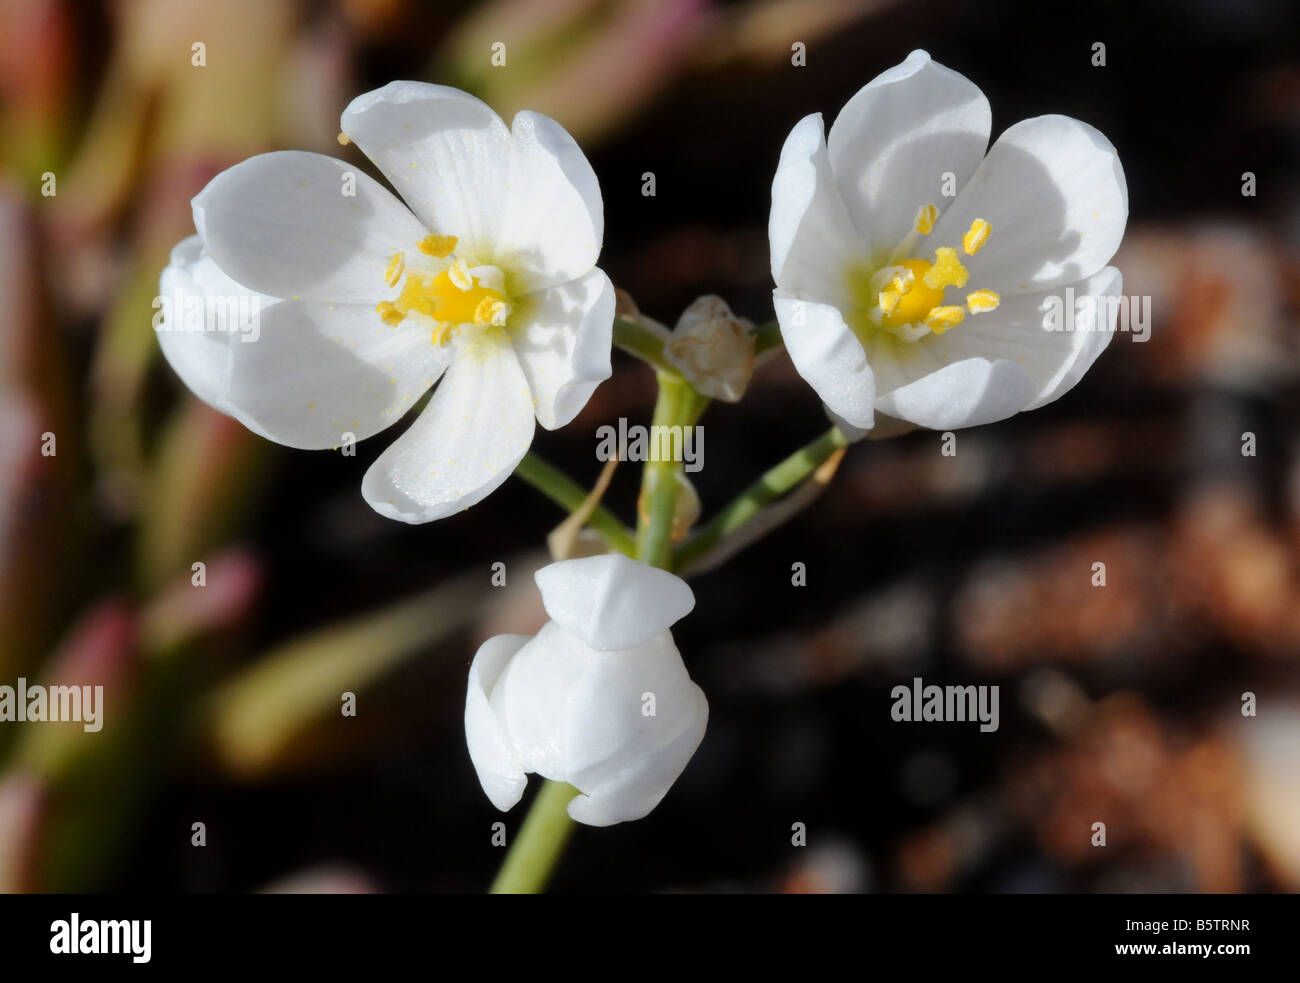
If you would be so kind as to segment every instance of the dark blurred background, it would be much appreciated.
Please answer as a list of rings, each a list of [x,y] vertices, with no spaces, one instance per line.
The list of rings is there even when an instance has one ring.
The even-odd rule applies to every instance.
[[[364,159],[335,141],[339,112],[354,95],[401,77],[458,85],[486,98],[507,120],[521,107],[552,114],[580,140],[601,180],[607,220],[602,265],[648,314],[670,324],[697,295],[716,292],[756,323],[772,318],[766,228],[771,177],[788,129],[812,110],[831,120],[855,90],[920,46],[989,95],[996,134],[1026,116],[1062,112],[1098,126],[1120,150],[1132,213],[1119,257],[1127,295],[1152,297],[1153,333],[1146,345],[1120,334],[1081,384],[1057,404],[959,436],[954,458],[927,432],[855,445],[822,498],[773,535],[694,583],[699,605],[674,631],[691,673],[710,697],[710,730],[685,775],[646,821],[577,832],[553,886],[560,891],[1294,891],[1300,888],[1300,164],[1300,18],[1288,0],[1080,3],[787,0],[512,0],[460,5],[391,0],[88,3],[0,1],[0,682],[102,682],[110,700],[101,734],[50,724],[0,724],[0,890],[483,890],[503,856],[464,745],[461,716],[468,659],[489,633],[535,630],[544,617],[530,575],[561,512],[515,480],[459,516],[413,528],[375,516],[360,497],[360,477],[391,436],[363,443],[354,459],[271,446],[190,397],[158,355],[150,307],[170,246],[193,231],[188,201],[217,172],[256,152],[290,147]],[[693,477],[707,514],[827,424],[813,393],[780,353],[760,367],[743,403],[707,411],[704,470]],[[533,445],[584,483],[595,481],[594,428],[622,416],[648,423],[653,374],[618,353],[614,374],[571,426]],[[1001,728],[892,722],[890,690],[913,678],[1001,686]],[[606,502],[633,516],[637,475],[625,465]],[[358,717],[339,716],[341,692],[357,693]],[[508,587],[489,586],[495,560],[507,562]],[[207,588],[189,586],[193,562],[207,564]],[[808,586],[791,587],[792,562],[807,564]],[[808,847],[791,847],[792,823],[807,824]],[[507,42],[507,68],[489,62],[496,40]],[[206,823],[207,846],[191,846],[192,823]],[[1107,846],[1090,845],[1095,821],[1107,823]],[[40,455],[42,433],[56,434],[57,456]],[[1258,696],[1258,717],[1241,716],[1246,691]],[[807,44],[807,66],[790,64],[795,41]],[[1107,564],[1107,587],[1090,586],[1097,561]],[[656,174],[657,195],[641,196],[643,172]],[[206,66],[191,66],[193,42],[206,44]]]

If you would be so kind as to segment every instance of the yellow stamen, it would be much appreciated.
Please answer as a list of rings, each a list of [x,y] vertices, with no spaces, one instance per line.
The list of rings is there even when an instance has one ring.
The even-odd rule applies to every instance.
[[[504,326],[510,307],[502,301],[491,296],[485,296],[474,311],[474,323],[481,325],[490,325]]]
[[[928,203],[919,210],[915,219],[914,224],[916,231],[923,235],[928,235],[932,230],[937,217],[937,207],[932,203]]]
[[[450,255],[455,249],[458,243],[457,237],[432,234],[419,241],[418,246],[421,253],[437,258],[444,258]]]
[[[402,251],[393,255],[384,271],[384,278],[386,283],[390,286],[395,286],[400,279],[405,267],[405,255]]]
[[[939,247],[936,251],[936,262],[924,272],[923,279],[926,285],[939,291],[948,286],[964,287],[970,274],[957,258],[955,249],[948,247]]]
[[[996,309],[1000,303],[1000,296],[992,290],[982,289],[968,294],[966,298],[968,308],[972,314],[985,313]]]
[[[976,218],[972,223],[968,231],[963,238],[963,249],[967,255],[975,255],[985,244],[991,234],[991,226],[986,220]]]
[[[474,289],[475,281],[463,259],[458,258],[446,272],[447,277],[454,286],[462,291],[468,292]]]
[[[932,308],[925,318],[924,323],[935,335],[940,335],[964,321],[965,312],[959,306],[940,306]]]
[[[415,311],[452,326],[469,323],[491,323],[478,320],[476,315],[484,301],[501,302],[505,307],[503,295],[480,284],[466,273],[466,279],[458,283],[459,273],[454,266],[428,280],[423,279],[413,274],[407,277],[403,289],[394,306],[401,312]]]
[[[341,132],[337,135],[337,141],[340,146],[348,146],[351,142],[345,133]]]
[[[943,301],[943,288],[934,289],[928,285],[927,273],[931,268],[927,261],[914,259],[901,264],[903,270],[893,278],[889,286],[879,293],[878,299],[881,311],[885,315],[882,322],[886,327],[914,323],[921,320],[929,310]]]
[[[389,326],[394,326],[402,321],[405,317],[405,312],[401,311],[391,302],[384,301],[378,304],[375,309],[380,315],[383,323]]]
[[[910,292],[916,279],[914,271],[904,266],[896,268],[898,271],[890,281],[887,287],[878,293],[878,303],[881,310],[885,315],[892,314],[897,308],[903,296]]]

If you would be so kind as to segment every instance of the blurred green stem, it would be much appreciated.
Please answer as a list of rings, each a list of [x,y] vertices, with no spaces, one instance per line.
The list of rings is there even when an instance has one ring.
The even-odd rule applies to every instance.
[[[589,495],[584,489],[557,468],[530,450],[516,468],[515,475],[528,483],[570,513],[579,508]],[[590,515],[587,524],[602,536],[610,548],[633,557],[636,552],[636,542],[631,533],[611,510],[598,504]]]
[[[848,446],[848,438],[834,425],[818,438],[798,450],[768,471],[740,495],[689,536],[675,551],[674,566],[679,569],[698,560],[757,515],[762,509],[800,484],[838,450]]]

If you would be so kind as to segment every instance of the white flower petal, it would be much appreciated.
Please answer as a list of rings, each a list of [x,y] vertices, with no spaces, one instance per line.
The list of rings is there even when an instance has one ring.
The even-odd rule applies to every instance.
[[[251,292],[226,276],[204,252],[196,235],[178,244],[160,281],[164,315],[157,334],[165,357],[188,387],[207,404],[235,418],[260,436],[296,448],[322,449],[340,446],[345,432],[361,441],[394,423],[437,379],[446,365],[446,353],[433,345],[428,333],[409,324],[387,327],[369,306],[282,301]]]
[[[995,311],[971,317],[936,341],[944,343],[953,359],[974,357],[997,358],[1013,361],[1035,381],[1038,392],[1025,409],[1032,409],[1058,398],[1075,385],[1108,344],[1113,334],[1113,319],[1099,330],[1091,312],[1086,309],[1074,319],[1073,331],[1055,331],[1046,329],[1049,298],[1054,295],[1062,308],[1068,299],[1119,297],[1122,291],[1122,277],[1115,267],[1106,267],[1086,280],[1069,286],[1073,293],[1067,296],[1065,289],[1015,298],[999,306]]]
[[[248,290],[226,276],[203,251],[201,240],[196,234],[180,242],[172,251],[170,261],[160,276],[161,304],[156,333],[164,357],[187,387],[202,401],[219,410],[230,369],[229,344],[232,334],[244,332],[248,326],[241,320],[234,325],[236,331],[187,330],[187,308],[206,303],[208,297],[232,298],[237,308],[241,297],[247,298],[243,309],[251,312],[254,301],[261,308],[274,304],[276,300]],[[202,321],[189,328],[203,327]]]
[[[262,312],[258,340],[230,342],[230,373],[222,408],[257,433],[280,444],[303,449],[329,449],[342,445],[346,433],[359,442],[396,423],[440,377],[447,365],[447,352],[433,344],[430,334],[411,319],[395,326],[385,325],[371,306],[283,301]]]
[[[531,637],[523,635],[499,635],[488,640],[477,651],[470,668],[464,719],[469,754],[481,784],[490,801],[498,810],[507,811],[520,800],[526,785],[526,774],[513,747],[509,733],[490,705],[490,698],[503,672],[515,654]]]
[[[254,156],[220,173],[192,200],[195,225],[207,251],[226,274],[247,287],[273,296],[333,303],[375,303],[388,293],[383,272],[394,253],[411,250],[427,231],[397,198],[358,168],[319,154],[284,151]]]
[[[1107,323],[1093,323],[1094,330],[1082,333],[1074,349],[1072,358],[1068,359],[1057,377],[1045,386],[1036,400],[1026,408],[1033,409],[1058,399],[1075,386],[1109,344],[1115,333],[1119,312],[1114,309],[1115,318],[1103,318]],[[1115,267],[1105,267],[1083,284],[1075,285],[1076,297],[1082,290],[1095,297],[1123,298],[1123,284],[1121,272]]]
[[[531,390],[539,423],[549,431],[570,423],[587,402],[597,386],[611,375],[611,348],[615,300],[614,289],[607,275],[597,268],[579,279],[529,295],[520,302],[525,315],[522,327],[512,331],[512,341]]]
[[[879,398],[876,407],[886,414],[935,430],[946,430],[976,426],[1004,419],[1024,409],[1037,394],[1037,385],[1020,366],[1008,360],[973,357],[949,364],[929,372]]]
[[[936,245],[958,246],[975,218],[991,223],[990,238],[974,257],[959,253],[970,274],[970,285],[999,291],[1005,301],[1018,294],[1041,291],[1083,280],[1099,270],[1113,256],[1124,233],[1128,210],[1126,182],[1115,148],[1097,129],[1069,117],[1050,115],[1022,121],[1004,131],[959,197],[940,218],[929,238]]]
[[[826,148],[821,114],[813,114],[798,122],[786,139],[772,184],[772,205],[769,222],[772,275],[779,290],[811,300],[845,307],[849,302],[847,278],[851,265],[864,260],[869,253],[867,239],[855,229],[834,181]]]
[[[979,165],[988,145],[991,123],[990,104],[978,87],[965,77],[931,60],[925,51],[914,51],[904,62],[876,77],[847,102],[832,126],[827,140],[830,163],[838,186],[858,228],[868,233],[880,254],[874,257],[880,263],[912,231],[919,208],[933,203],[940,212],[953,200],[942,195],[945,173],[952,172],[959,192]]]
[[[595,265],[603,234],[603,205],[595,172],[572,137],[556,121],[535,112],[519,112],[509,130],[492,109],[475,97],[454,88],[417,82],[395,82],[354,99],[342,115],[341,128],[378,166],[419,217],[435,233],[458,237],[457,252],[475,263],[491,263],[513,271],[521,294],[557,285],[585,275]]]
[[[537,570],[535,578],[542,595],[543,605],[549,616],[595,650],[625,649],[640,644],[669,627],[692,610],[695,602],[693,593],[686,582],[668,572],[618,554],[606,554],[554,563]]]
[[[496,264],[517,271],[525,291],[539,290],[580,278],[594,267],[603,241],[603,203],[595,172],[570,134],[553,119],[532,111],[520,111],[512,122],[513,152],[506,207],[495,254]]]
[[[635,648],[597,652],[560,625],[552,622],[515,654],[491,697],[492,708],[505,723],[523,768],[554,780],[570,782],[584,795],[570,803],[569,814],[577,821],[600,826],[641,818],[656,806],[683,770],[701,741],[707,722],[707,700],[688,675],[669,633],[665,630]],[[652,697],[654,714],[644,712]]]
[[[684,770],[701,743],[707,727],[708,705],[703,691],[692,682],[688,688],[682,687],[680,701],[687,717],[670,740],[648,752],[640,748],[631,749],[616,772],[595,781],[589,775],[575,775],[571,783],[585,792],[570,801],[566,809],[573,820],[588,825],[600,827],[643,818],[659,804]],[[649,718],[663,730],[668,731],[667,722],[657,718]]]
[[[533,402],[515,351],[506,341],[478,336],[457,344],[449,368],[423,413],[374,463],[363,478],[362,493],[368,503],[382,515],[410,523],[429,522],[469,507],[503,484],[527,451],[534,432]]]
[[[834,414],[856,428],[868,430],[872,427],[876,388],[874,375],[861,343],[846,324],[840,311],[831,305],[812,302],[789,296],[779,290],[774,293],[774,307],[787,350],[797,370]]]
[[[501,229],[513,155],[511,134],[499,116],[481,100],[452,87],[409,81],[396,81],[355,98],[341,115],[341,129],[375,163],[423,223],[434,233],[458,237],[457,252],[475,262],[490,262]]]

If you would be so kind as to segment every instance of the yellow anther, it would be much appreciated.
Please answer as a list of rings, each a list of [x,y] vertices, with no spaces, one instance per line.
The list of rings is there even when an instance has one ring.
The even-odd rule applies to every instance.
[[[897,271],[891,279],[885,289],[878,293],[878,303],[883,314],[887,316],[895,312],[902,298],[911,291],[916,279],[915,273],[909,267],[895,267]]]
[[[433,323],[432,340],[435,345],[446,346],[462,325],[505,327],[513,309],[504,293],[479,281],[461,256],[440,272],[428,273],[418,265],[408,268],[404,252],[393,254],[384,272],[385,281],[391,286],[401,283],[400,293],[391,301],[383,301],[375,308],[386,325],[396,325],[412,314],[423,315]],[[441,256],[455,247],[457,239],[450,236],[429,236],[417,243],[420,251],[427,255]],[[487,267],[484,274],[491,283],[502,284],[505,278],[498,269]]]
[[[925,318],[924,323],[935,335],[940,335],[964,321],[965,312],[959,306],[940,306],[932,308]]]
[[[405,255],[402,251],[393,255],[384,271],[384,278],[386,283],[390,286],[395,286],[400,279],[405,268]]]
[[[971,314],[985,313],[996,309],[1000,303],[1000,296],[992,290],[982,289],[968,294],[966,298],[968,308]]]
[[[389,326],[394,326],[402,321],[405,317],[405,313],[397,308],[392,302],[387,301],[383,301],[376,306],[375,311],[380,314],[382,322]]]
[[[914,259],[901,264],[901,270],[893,276],[889,285],[876,298],[884,315],[883,324],[890,327],[919,322],[931,308],[941,303],[943,299],[943,290],[929,288],[925,282],[925,276],[930,267],[926,261]]]
[[[915,219],[914,226],[917,232],[923,235],[928,235],[932,230],[937,217],[937,207],[932,203],[928,203],[919,210]]]
[[[337,141],[340,146],[348,146],[351,141],[345,133],[341,132],[337,134]]]
[[[948,286],[964,287],[970,274],[957,258],[955,249],[948,247],[939,247],[936,251],[936,262],[924,273],[923,278],[926,285],[939,291]]]
[[[437,258],[444,258],[450,255],[455,249],[458,243],[457,237],[432,234],[419,241],[418,248],[424,254]]]
[[[963,237],[963,247],[966,255],[975,255],[983,246],[989,238],[991,231],[991,225],[986,220],[976,218],[972,223],[969,230]]]
[[[898,271],[891,280],[890,286],[902,295],[907,294],[912,288],[915,282],[916,276],[914,270],[906,266],[896,268]]]
[[[508,312],[508,306],[502,301],[488,295],[482,299],[476,308],[474,314],[474,323],[481,325],[492,325],[504,326]]]
[[[452,284],[461,291],[467,292],[474,289],[475,282],[463,259],[458,258],[455,262],[447,271],[447,275]]]

